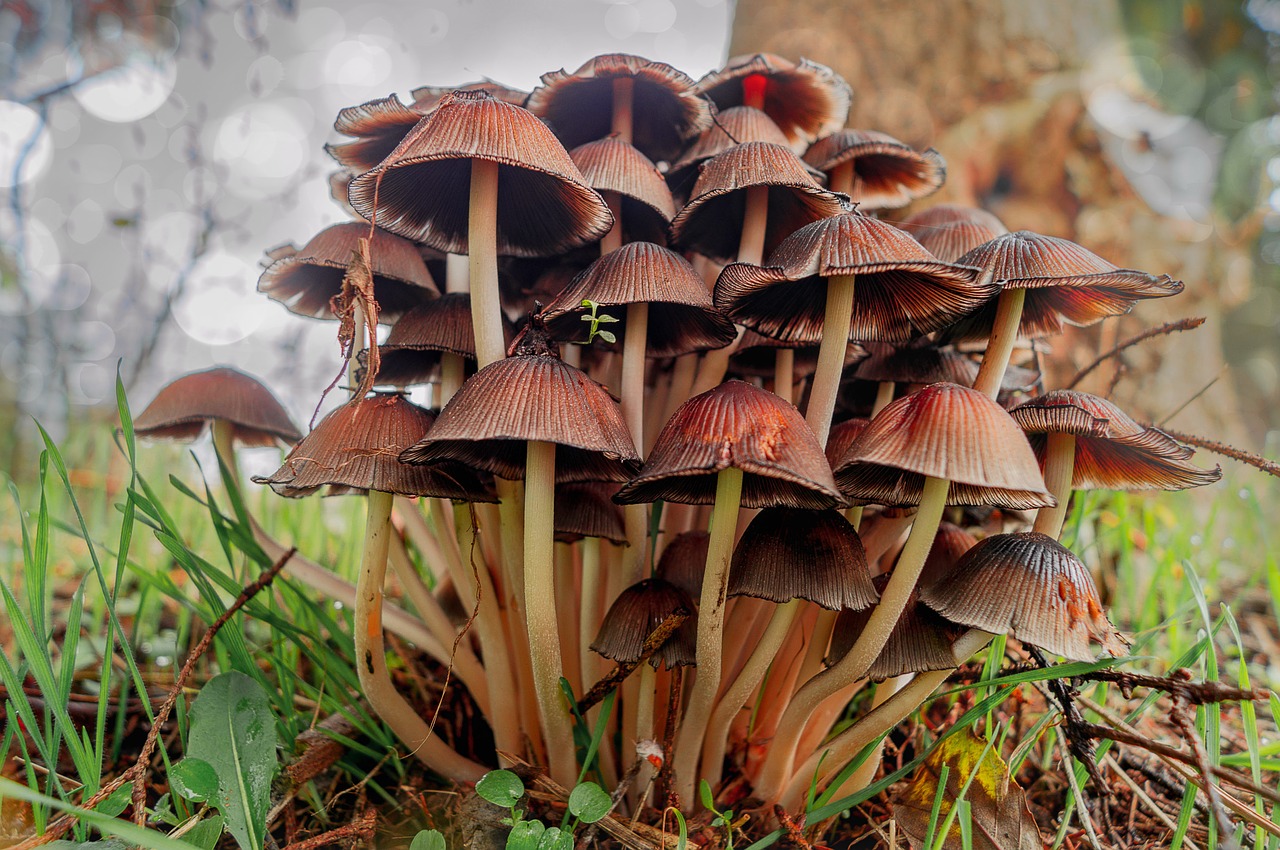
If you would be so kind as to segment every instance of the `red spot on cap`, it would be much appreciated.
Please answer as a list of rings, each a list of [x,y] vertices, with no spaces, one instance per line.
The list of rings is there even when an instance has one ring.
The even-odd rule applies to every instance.
[[[743,78],[742,84],[744,105],[760,108],[763,104],[768,80],[766,76],[761,74],[752,74]]]

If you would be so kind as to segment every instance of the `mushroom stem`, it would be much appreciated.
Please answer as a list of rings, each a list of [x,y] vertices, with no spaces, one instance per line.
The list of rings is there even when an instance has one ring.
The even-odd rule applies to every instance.
[[[357,582],[354,637],[359,683],[371,707],[418,759],[431,769],[456,782],[475,782],[485,773],[485,767],[460,755],[438,738],[410,704],[396,690],[387,672],[381,620],[384,582],[392,527],[390,521],[393,498],[391,493],[369,490],[365,541],[359,577]]]
[[[654,729],[654,706],[657,686],[656,677],[656,669],[647,661],[642,663],[639,671],[636,719],[632,741],[639,742],[653,739]],[[640,769],[630,795],[633,810],[639,811],[646,804],[651,787],[650,780],[653,774],[653,765],[646,759],[641,759]],[[640,758],[638,753],[633,751],[626,754],[628,758]]]
[[[605,671],[600,657],[589,648],[594,640],[602,621],[603,601],[603,574],[601,566],[601,538],[587,537],[581,541],[581,575],[579,631],[578,648],[584,685],[593,684]]]
[[[1016,340],[1026,295],[1027,289],[1004,287],[998,295],[996,313],[988,343],[973,387],[993,399],[997,398]]]
[[[920,503],[908,538],[887,586],[856,643],[841,660],[803,685],[796,693],[781,720],[756,786],[757,795],[768,801],[776,801],[791,774],[796,744],[810,714],[829,696],[848,683],[865,676],[870,666],[879,655],[904,610],[923,567],[945,508],[949,485],[948,480],[926,476]]]
[[[870,418],[874,418],[886,406],[893,400],[896,387],[896,383],[892,381],[882,381],[878,383],[877,392],[873,405]]]
[[[794,379],[794,349],[788,348],[778,348],[775,353],[774,384],[774,393],[789,403],[794,403],[793,397]]]
[[[881,738],[863,763],[856,768],[836,793],[841,796],[846,796],[867,787],[874,780],[883,758],[885,739]],[[881,706],[908,685],[913,678],[910,674],[892,677],[878,684],[872,699],[871,706],[872,711]]]
[[[473,159],[471,163],[470,195],[468,231],[469,279],[471,291],[471,305],[478,363],[480,368],[505,357],[505,351],[497,265],[497,226],[499,165],[496,161]]]
[[[794,774],[779,803],[791,811],[799,807],[821,763],[819,787],[828,782],[866,746],[896,726],[929,697],[932,692],[949,677],[954,669],[917,674],[910,683],[810,756]],[[953,654],[958,665],[978,651],[990,641],[994,635],[974,628],[961,636],[953,646]]]
[[[706,565],[698,612],[696,660],[697,670],[695,682],[686,708],[675,748],[674,769],[677,796],[687,804],[693,804],[697,764],[702,740],[720,682],[721,673],[723,620],[728,574],[741,499],[744,475],[740,469],[728,467],[717,474],[717,489],[710,524],[710,535]]]
[[[462,356],[451,353],[442,353],[441,360],[441,374],[439,406],[443,408],[452,398],[464,382],[465,370],[465,361]]]
[[[856,178],[853,159],[835,165],[828,175],[828,187],[831,191],[852,196]]]
[[[621,410],[637,450],[643,453],[644,443],[644,398],[646,363],[646,344],[648,332],[649,305],[643,301],[626,305],[626,312],[621,385]]]
[[[212,437],[215,453],[227,470],[231,482],[237,491],[241,491],[241,481],[239,469],[234,449],[234,425],[229,421],[219,418],[214,418],[211,425]]]
[[[524,535],[525,611],[527,626],[529,657],[532,663],[541,730],[546,745],[551,778],[567,787],[576,779],[576,757],[571,720],[560,689],[562,667],[554,586],[553,551],[554,527],[554,489],[556,444],[530,440],[527,445],[525,531]]]
[[[446,293],[466,293],[470,292],[469,281],[470,263],[468,255],[448,253],[446,257]]]
[[[621,141],[631,144],[633,137],[633,101],[634,77],[623,76],[614,78],[612,82],[612,113],[611,128],[612,134],[618,137]]]
[[[786,639],[792,625],[801,612],[802,600],[795,598],[775,608],[764,632],[744,666],[732,683],[725,688],[711,716],[702,748],[702,777],[714,788],[720,782],[730,727],[734,719],[763,679]]]
[[[1047,436],[1046,457],[1044,476],[1046,487],[1056,500],[1056,506],[1041,508],[1037,513],[1033,530],[1057,539],[1060,535],[1068,509],[1071,496],[1076,444],[1076,435],[1050,432]]]
[[[839,386],[848,340],[854,301],[855,275],[837,275],[828,279],[824,322],[816,369],[810,391],[806,420],[816,435],[820,446],[826,445]]]
[[[613,224],[610,229],[602,238],[600,244],[600,255],[604,256],[621,247],[623,243],[622,224],[622,203],[621,196],[618,192],[610,191],[603,191],[601,195],[605,201],[612,215]]]
[[[822,670],[839,612],[826,609],[818,611],[818,616],[803,660],[797,681],[802,684]]]

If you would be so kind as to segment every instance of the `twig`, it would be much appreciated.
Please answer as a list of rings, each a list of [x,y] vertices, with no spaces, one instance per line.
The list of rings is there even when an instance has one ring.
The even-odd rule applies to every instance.
[[[1202,387],[1183,402],[1162,418],[1156,427],[1163,428],[1165,424],[1176,416],[1205,394],[1210,389],[1215,385],[1225,372],[1227,367],[1224,366],[1221,370]]]
[[[312,837],[286,845],[282,850],[308,850],[336,846],[340,841],[348,839],[358,839],[368,842],[374,837],[376,821],[376,812],[371,808],[344,825]]]
[[[1216,681],[1192,681],[1186,670],[1179,670],[1169,677],[1159,677],[1109,669],[1095,671],[1075,678],[1079,681],[1103,681],[1117,684],[1126,699],[1131,698],[1133,688],[1138,687],[1164,691],[1175,697],[1184,698],[1189,704],[1196,705],[1234,701],[1266,701],[1269,697],[1267,692],[1261,689],[1243,689]]]
[[[653,655],[690,616],[689,612],[677,610],[661,622],[649,635],[644,642],[640,656],[633,661],[618,663],[614,669],[594,684],[578,702],[578,711],[585,715],[587,711],[603,700],[606,695],[620,684]]]
[[[1107,360],[1148,339],[1155,337],[1193,329],[1203,325],[1206,320],[1204,317],[1189,317],[1148,329],[1122,342],[1096,358],[1076,374],[1067,385],[1066,389],[1073,389],[1088,375]]]
[[[1172,832],[1177,830],[1175,822],[1154,801],[1114,758],[1109,754],[1103,757],[1103,764],[1110,768],[1130,789],[1136,799],[1143,803],[1163,825]],[[1191,840],[1184,837],[1183,844],[1188,850],[1198,850],[1197,846]]]
[[[189,655],[154,720],[135,763],[82,804],[81,808],[92,809],[130,781],[134,784],[132,797],[135,823],[145,825],[145,781],[150,760],[158,741],[159,735],[197,662],[210,647],[219,630],[251,599],[271,584],[295,551],[291,548],[239,594],[236,599],[214,622]],[[76,814],[68,814],[51,823],[43,835],[33,837],[15,846],[12,850],[26,850],[52,842],[65,834],[77,821]]]
[[[783,806],[775,804],[773,811],[775,816],[790,840],[803,850],[813,850],[813,846],[804,836],[801,830],[803,823],[803,815],[801,826],[797,824]]]
[[[1175,696],[1170,714],[1171,719],[1181,732],[1188,745],[1194,758],[1195,764],[1204,780],[1204,786],[1214,818],[1219,828],[1219,845],[1229,850],[1239,850],[1239,846],[1234,837],[1234,825],[1224,807],[1217,784],[1212,781],[1213,765],[1210,761],[1195,726],[1190,702],[1182,696]]]
[[[1280,477],[1280,463],[1255,454],[1238,449],[1224,443],[1195,435],[1166,428],[1160,427],[1163,432],[1174,439],[1189,444],[1252,466],[1272,476]],[[1140,423],[1147,427],[1154,427],[1147,423]]]

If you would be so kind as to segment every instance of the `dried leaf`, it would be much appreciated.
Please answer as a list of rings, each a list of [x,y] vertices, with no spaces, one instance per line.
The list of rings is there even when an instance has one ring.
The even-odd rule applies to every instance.
[[[969,803],[973,850],[1043,850],[1045,844],[1027,807],[1022,789],[1010,780],[1008,767],[994,748],[987,750],[985,741],[966,730],[952,735],[935,746],[908,786],[890,799],[898,825],[907,836],[912,848],[923,848],[943,766],[949,768],[936,828],[941,829],[962,789],[969,783],[963,799]],[[959,813],[952,823],[944,846],[962,846]],[[976,771],[971,783],[968,778]]]

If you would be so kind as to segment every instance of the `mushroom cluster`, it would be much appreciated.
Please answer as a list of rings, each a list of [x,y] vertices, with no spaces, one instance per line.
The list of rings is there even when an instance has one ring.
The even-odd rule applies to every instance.
[[[701,779],[717,794],[732,778],[767,805],[797,809],[815,778],[821,790],[997,632],[1071,660],[1125,652],[1084,563],[1058,541],[1073,489],[1192,488],[1219,477],[1190,463],[1191,450],[1092,394],[1044,390],[1038,366],[1049,337],[1182,290],[1170,277],[1119,268],[1067,240],[1008,228],[988,211],[949,205],[927,207],[894,224],[878,216],[934,193],[946,177],[943,159],[872,130],[843,129],[853,92],[830,68],[765,54],[738,58],[696,82],[671,66],[630,55],[597,56],[573,72],[554,71],[529,95],[489,83],[418,91],[409,106],[392,97],[343,110],[334,128],[347,139],[328,148],[344,170],[331,182],[353,219],[273,254],[258,288],[302,316],[339,319],[352,366],[352,395],[302,439],[282,415],[247,410],[256,394],[230,388],[234,373],[192,375],[138,417],[138,433],[191,437],[211,418],[228,469],[232,438],[297,442],[276,473],[254,479],[286,497],[363,492],[369,505],[364,549],[354,588],[314,563],[294,559],[311,583],[354,600],[356,662],[364,698],[414,756],[450,781],[473,782],[488,769],[526,759],[571,788],[586,756],[574,723],[597,724],[600,706],[572,702],[612,674],[618,691],[593,768],[610,785],[641,761],[650,787],[693,808]],[[384,627],[447,662],[492,732],[493,750],[461,752],[441,739],[387,670]],[[831,737],[853,694],[877,682],[873,709]],[[382,600],[388,563],[404,591],[400,608]],[[652,815],[647,789],[622,804]],[[843,790],[869,785],[877,758]],[[466,618],[452,617],[444,598],[461,600]]]

